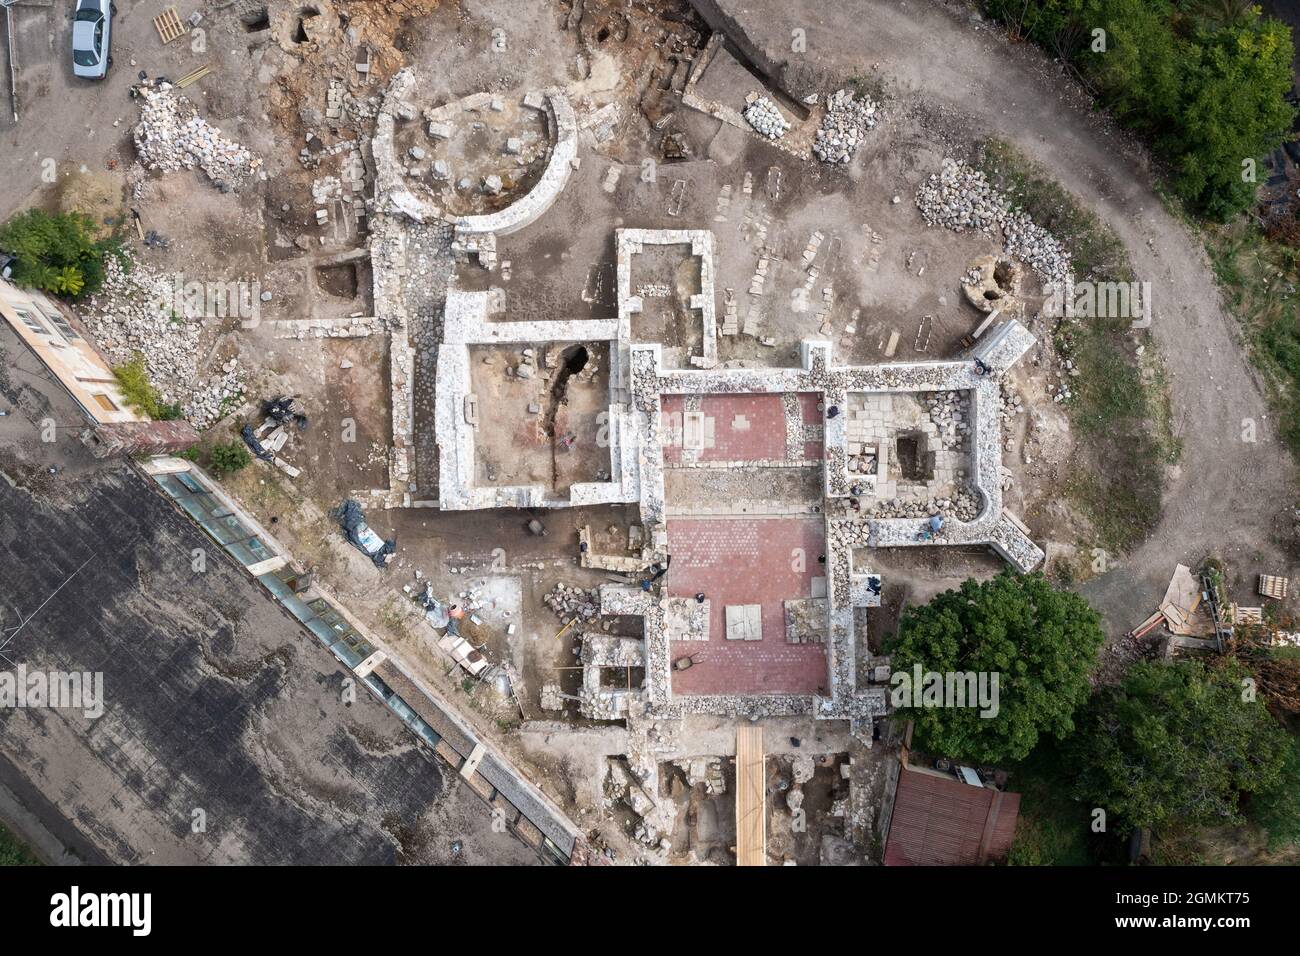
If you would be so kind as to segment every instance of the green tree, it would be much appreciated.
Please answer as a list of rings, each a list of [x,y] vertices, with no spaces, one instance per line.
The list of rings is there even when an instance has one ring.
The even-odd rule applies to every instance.
[[[1242,679],[1246,674],[1235,662],[1211,672],[1194,660],[1172,664],[1145,662],[1133,666],[1120,685],[1099,693],[1080,720],[1080,730],[1067,747],[1076,768],[1075,795],[1092,806],[1104,808],[1110,818],[1134,827],[1152,827],[1175,822],[1186,826],[1218,825],[1240,822],[1239,800],[1242,793],[1268,792],[1278,784],[1284,760],[1285,735],[1260,701],[1246,699]]]
[[[1287,738],[1281,769],[1277,783],[1261,792],[1250,801],[1247,814],[1266,832],[1269,849],[1280,850],[1300,845],[1300,739],[1292,735]]]
[[[1054,54],[1071,63],[1118,120],[1143,135],[1166,166],[1174,190],[1201,213],[1222,220],[1251,206],[1257,185],[1243,164],[1261,159],[1283,142],[1294,114],[1282,97],[1291,87],[1293,42],[1287,25],[1263,15],[1257,6],[1237,0],[985,0],[986,9],[1016,33],[1026,34]]]
[[[73,299],[100,291],[105,274],[104,260],[107,255],[121,255],[120,242],[112,237],[97,240],[93,238],[94,224],[85,214],[73,213],[52,215],[33,209],[16,215],[0,228],[0,250],[13,254],[17,260],[12,277],[18,285]]]
[[[905,611],[897,635],[886,644],[895,675],[933,672],[941,674],[971,672],[998,676],[998,705],[996,715],[986,716],[981,707],[902,707],[899,712],[912,719],[918,741],[928,749],[949,756],[990,764],[1024,759],[1043,733],[1061,739],[1073,729],[1073,713],[1089,694],[1089,676],[1104,638],[1098,614],[1078,594],[1054,588],[1041,573],[1019,576],[1008,570],[987,582],[965,581],[959,589],[943,592],[926,605]]]

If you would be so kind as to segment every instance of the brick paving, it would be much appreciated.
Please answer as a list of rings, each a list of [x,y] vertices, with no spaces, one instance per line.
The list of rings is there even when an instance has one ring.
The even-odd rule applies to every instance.
[[[784,405],[780,394],[719,394],[700,396],[697,409],[713,421],[713,444],[694,456],[699,462],[781,460],[786,459],[786,434]],[[682,460],[681,431],[677,426],[687,408],[687,397],[680,395],[665,395],[663,399],[663,415],[672,422],[675,441],[664,449],[665,465],[679,464]]]
[[[825,551],[824,522],[816,517],[772,517],[741,521],[725,519],[671,519],[668,523],[668,541],[672,562],[666,583],[669,596],[692,596],[703,591],[710,599],[710,633],[708,641],[670,641],[671,659],[697,654],[700,663],[685,671],[672,671],[673,694],[815,694],[823,691],[828,681],[824,645],[786,643],[783,601],[811,597],[813,579],[826,574],[818,559]],[[762,611],[762,639],[757,641],[727,641],[724,609],[728,605],[760,604]],[[802,563],[796,560],[801,549]]]

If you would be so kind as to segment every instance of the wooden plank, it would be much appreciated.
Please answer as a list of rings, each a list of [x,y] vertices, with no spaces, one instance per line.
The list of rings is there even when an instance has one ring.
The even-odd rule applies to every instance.
[[[736,846],[737,866],[766,866],[766,786],[765,763],[761,726],[750,725],[737,727],[736,746],[736,813],[737,841]]]
[[[211,69],[210,65],[204,65],[179,79],[176,84],[180,88],[185,88],[211,73]]]

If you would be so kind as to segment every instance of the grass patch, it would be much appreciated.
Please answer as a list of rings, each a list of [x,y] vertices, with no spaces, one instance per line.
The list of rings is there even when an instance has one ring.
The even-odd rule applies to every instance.
[[[25,844],[21,843],[6,827],[0,824],[0,866],[36,866],[41,865],[40,861],[32,854]]]
[[[1225,226],[1207,226],[1202,232],[1225,303],[1242,327],[1251,360],[1264,379],[1277,416],[1282,439],[1295,458],[1300,462],[1300,313],[1297,309],[1297,289],[1300,285],[1300,250],[1268,240],[1253,220],[1241,219]]]
[[[1125,553],[1141,541],[1160,519],[1164,464],[1176,461],[1182,449],[1172,433],[1172,413],[1165,371],[1149,339],[1136,340],[1128,318],[1063,320],[1054,334],[1058,350],[1080,373],[1069,380],[1072,394],[1066,405],[1078,447],[1076,458],[1088,466],[1073,469],[1077,477],[1066,487],[1074,504],[1091,521],[1097,544],[1111,553]],[[1061,241],[1072,256],[1076,281],[1131,282],[1136,278],[1120,237],[1041,168],[1006,142],[991,139],[983,144],[977,165],[995,187]]]
[[[1029,866],[1087,866],[1102,862],[1120,862],[1125,860],[1123,843],[1105,835],[1092,833],[1090,810],[1071,796],[1068,789],[1069,771],[1055,743],[1047,742],[1040,745],[1023,761],[1010,769],[1009,790],[1021,794],[1020,813],[1014,842],[1007,861],[1010,865]]]

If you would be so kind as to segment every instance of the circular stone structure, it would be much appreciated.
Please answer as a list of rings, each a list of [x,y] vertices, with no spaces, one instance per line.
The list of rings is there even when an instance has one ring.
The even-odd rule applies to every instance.
[[[1021,268],[1010,257],[1003,255],[986,255],[974,261],[963,278],[962,289],[968,301],[982,312],[989,313],[996,309],[1005,312],[1018,304],[1021,291]]]

